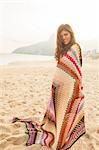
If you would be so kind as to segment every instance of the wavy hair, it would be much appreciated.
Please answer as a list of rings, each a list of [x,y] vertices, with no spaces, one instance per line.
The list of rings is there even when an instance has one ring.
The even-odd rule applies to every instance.
[[[65,51],[66,53],[70,48],[72,45],[76,43],[73,30],[72,29],[70,25],[68,24],[61,24],[58,28],[57,32],[56,45],[55,54],[55,58],[59,63],[60,57],[62,57]],[[68,31],[70,33],[71,37],[71,41],[66,45],[64,45],[61,39],[60,34],[63,30]]]

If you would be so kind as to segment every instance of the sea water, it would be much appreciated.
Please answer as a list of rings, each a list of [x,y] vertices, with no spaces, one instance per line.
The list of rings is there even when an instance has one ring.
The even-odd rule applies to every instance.
[[[35,55],[23,54],[19,54],[11,53],[9,54],[0,54],[0,65],[5,65],[15,62],[21,62],[24,61],[22,62],[27,61],[29,62],[30,61],[47,61],[54,60],[54,56],[40,55]]]

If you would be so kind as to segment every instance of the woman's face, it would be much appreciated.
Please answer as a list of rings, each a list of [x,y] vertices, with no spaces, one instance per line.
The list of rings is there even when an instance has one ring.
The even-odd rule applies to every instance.
[[[70,32],[69,32],[66,30],[62,30],[60,34],[61,39],[63,44],[67,45],[71,40],[71,36]]]

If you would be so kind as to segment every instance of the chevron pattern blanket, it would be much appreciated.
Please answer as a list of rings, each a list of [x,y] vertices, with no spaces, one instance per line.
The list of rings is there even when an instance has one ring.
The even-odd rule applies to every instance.
[[[28,120],[16,118],[13,119],[13,122],[20,121],[25,123],[26,124],[27,132],[26,132],[29,136],[29,138],[26,144],[28,146],[34,144],[38,144],[45,145],[54,149],[55,150],[66,150],[70,148],[82,135],[86,133],[85,125],[85,121],[84,116],[85,118],[84,109],[84,98],[82,80],[82,74],[80,61],[79,54],[79,48],[75,43],[66,54],[66,51],[58,64],[57,62],[56,70],[53,79],[51,87],[51,92],[50,96],[49,103],[45,112],[45,114],[41,124],[39,124],[30,120]]]

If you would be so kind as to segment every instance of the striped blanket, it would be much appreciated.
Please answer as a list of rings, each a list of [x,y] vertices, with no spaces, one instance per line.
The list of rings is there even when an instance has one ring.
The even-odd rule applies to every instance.
[[[53,79],[51,87],[51,94],[48,106],[47,107],[44,117],[41,123],[42,124],[39,124],[30,120],[27,120],[16,118],[13,119],[13,122],[20,121],[25,123],[26,124],[27,132],[26,132],[29,136],[29,138],[26,144],[28,146],[34,144],[38,144],[45,145],[54,149],[55,150],[66,150],[70,148],[82,135],[86,133],[85,125],[84,112],[83,105],[84,107],[84,99],[82,81],[82,74],[79,56],[79,49],[75,43],[66,54],[66,51],[58,64],[57,62],[56,70]]]

